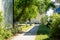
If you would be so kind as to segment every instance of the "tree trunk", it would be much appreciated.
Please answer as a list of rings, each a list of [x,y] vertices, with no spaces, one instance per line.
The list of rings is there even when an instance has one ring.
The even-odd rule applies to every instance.
[[[27,25],[27,21],[26,23],[26,27],[29,27]]]
[[[29,19],[30,26],[32,26],[31,19]]]
[[[20,20],[24,13],[24,11],[26,7],[27,6],[23,6],[22,11],[16,18],[15,20],[18,21]]]
[[[13,25],[14,23],[13,28],[14,28],[16,22],[18,22],[20,20],[24,13],[23,13],[25,9],[25,6],[24,6],[21,13],[13,20]],[[17,24],[16,23],[16,25],[17,25]]]

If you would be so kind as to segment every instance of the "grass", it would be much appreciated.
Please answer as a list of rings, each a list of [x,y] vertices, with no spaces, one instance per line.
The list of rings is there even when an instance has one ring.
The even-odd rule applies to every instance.
[[[20,28],[23,32],[27,31],[30,27],[31,29],[31,27],[28,23],[27,27],[26,25],[22,25]],[[33,24],[32,23],[32,25],[33,25]]]
[[[44,40],[48,38],[50,37],[48,36],[50,31],[49,28],[44,25],[40,25],[37,31],[36,37],[35,40]]]
[[[30,28],[29,24],[26,28],[26,24],[25,26],[22,26],[22,31],[24,31],[24,32],[28,30]]]

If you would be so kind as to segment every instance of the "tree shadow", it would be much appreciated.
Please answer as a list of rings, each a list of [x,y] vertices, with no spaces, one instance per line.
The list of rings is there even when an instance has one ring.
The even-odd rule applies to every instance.
[[[37,35],[43,34],[41,35],[49,34],[50,30],[49,28],[43,25],[44,26],[40,26],[37,32]]]
[[[42,40],[46,40],[47,39],[48,40],[49,36],[50,30],[46,25],[41,25],[39,26],[36,36],[37,34],[37,38],[35,39]]]
[[[38,26],[36,26],[34,27],[24,34],[25,35],[36,35],[37,29],[38,31]]]
[[[56,36],[57,35],[53,36],[53,35],[48,38],[43,40],[60,40],[60,35]]]
[[[39,28],[37,32],[37,35],[43,35],[41,36],[47,35],[48,37],[44,39],[44,38],[41,39],[46,40],[60,40],[60,36],[52,36],[54,35],[50,36],[50,28],[46,26],[42,26],[40,27]]]

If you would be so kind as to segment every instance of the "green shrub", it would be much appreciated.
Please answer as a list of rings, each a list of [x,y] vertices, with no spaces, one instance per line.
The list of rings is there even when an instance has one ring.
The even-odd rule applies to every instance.
[[[12,33],[8,30],[0,26],[0,34],[2,37],[2,38],[6,39],[11,37],[12,35]]]
[[[19,26],[17,29],[18,32],[21,32],[22,30],[21,26],[20,28]]]
[[[16,33],[20,33],[22,29],[20,28],[22,27],[20,27],[12,29],[12,34],[15,35]]]
[[[11,31],[14,36],[16,33],[16,28],[13,28],[15,29],[11,29],[13,30]]]
[[[5,39],[1,36],[3,35],[0,35],[0,40],[4,40]]]
[[[59,33],[60,35],[60,14],[53,14],[55,15],[51,16],[51,19],[52,21],[50,26],[49,24],[51,32],[50,35],[52,37],[60,36]]]
[[[2,15],[1,16],[2,13],[0,11],[0,40],[3,40],[11,37],[12,35],[11,31],[6,29],[7,28],[1,25],[4,19]],[[7,23],[7,25],[8,25],[8,24]]]
[[[6,38],[10,38],[12,35],[12,33],[8,30],[5,29],[4,32],[3,37]]]

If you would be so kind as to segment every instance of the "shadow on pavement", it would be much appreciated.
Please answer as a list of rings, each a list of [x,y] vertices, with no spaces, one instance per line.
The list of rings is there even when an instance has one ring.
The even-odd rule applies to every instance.
[[[37,29],[38,31],[38,26],[37,25],[30,30],[23,35],[36,35]]]

